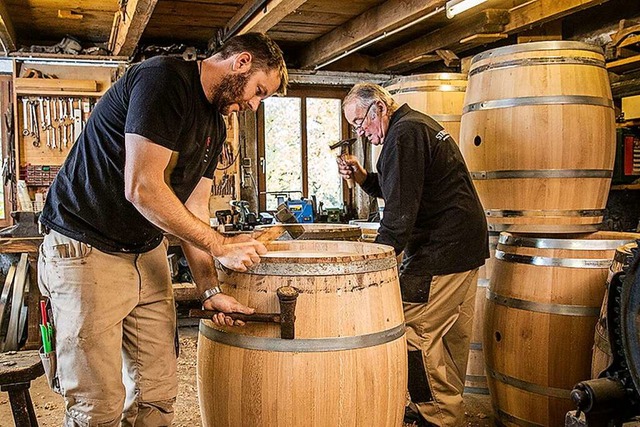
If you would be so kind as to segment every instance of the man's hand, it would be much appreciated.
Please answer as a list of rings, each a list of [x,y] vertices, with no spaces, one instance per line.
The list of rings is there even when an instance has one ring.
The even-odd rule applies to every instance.
[[[358,161],[356,157],[352,155],[345,154],[337,157],[338,166],[340,175],[344,179],[354,179],[356,183],[360,185],[364,182],[367,176],[367,172]]]
[[[263,255],[268,251],[264,245],[247,234],[242,234],[231,237],[224,237],[223,242],[218,248],[218,254],[216,257],[221,264],[230,269],[241,272],[247,271],[248,268],[260,262],[260,255]]]
[[[219,294],[215,295],[204,301],[203,308],[207,310],[214,310],[222,312],[212,316],[212,321],[219,326],[243,326],[245,323],[239,320],[234,320],[230,317],[225,315],[224,313],[234,313],[232,312],[247,314],[253,314],[255,310],[240,303],[233,297],[220,292]]]

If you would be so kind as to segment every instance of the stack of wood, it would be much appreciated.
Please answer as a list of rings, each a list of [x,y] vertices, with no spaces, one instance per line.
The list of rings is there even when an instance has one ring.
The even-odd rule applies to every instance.
[[[613,97],[616,99],[640,94],[640,23],[624,20],[620,20],[618,31],[611,36],[611,41],[606,47],[607,70],[610,72],[610,77],[612,84]]]

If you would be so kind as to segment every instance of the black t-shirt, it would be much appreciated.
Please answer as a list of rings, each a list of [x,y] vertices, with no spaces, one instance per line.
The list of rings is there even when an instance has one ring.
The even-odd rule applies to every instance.
[[[396,252],[406,251],[400,272],[412,275],[446,275],[471,270],[484,264],[484,260],[489,257],[487,225],[484,212],[459,149],[453,140],[436,121],[404,104],[392,115],[377,165],[378,173],[369,173],[362,187],[368,194],[385,199],[384,213],[376,242],[393,246]]]
[[[206,98],[200,82],[198,63],[163,57],[156,57],[131,67],[106,93],[96,105],[84,130],[70,151],[69,155],[49,190],[40,221],[46,226],[70,237],[109,252],[144,252],[154,248],[162,241],[162,231],[151,223],[125,198],[124,183],[125,148],[125,133],[138,134],[177,153],[177,163],[170,174],[169,185],[184,204],[202,177],[212,178],[222,146],[226,138],[226,129],[222,115]]]

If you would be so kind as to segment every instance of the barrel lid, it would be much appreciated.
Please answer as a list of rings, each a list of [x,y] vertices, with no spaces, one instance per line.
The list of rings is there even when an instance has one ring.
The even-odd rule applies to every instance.
[[[509,55],[516,53],[536,51],[555,50],[583,50],[601,54],[603,56],[603,50],[598,46],[582,42],[574,41],[544,41],[540,42],[533,42],[506,46],[489,50],[476,55],[472,58],[471,63],[472,65],[477,62],[491,57],[495,57]]]

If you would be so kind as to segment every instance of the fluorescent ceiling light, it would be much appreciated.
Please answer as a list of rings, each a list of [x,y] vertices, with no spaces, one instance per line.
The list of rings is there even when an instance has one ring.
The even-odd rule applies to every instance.
[[[488,0],[451,0],[446,2],[446,16],[450,19],[459,14],[483,3]]]

